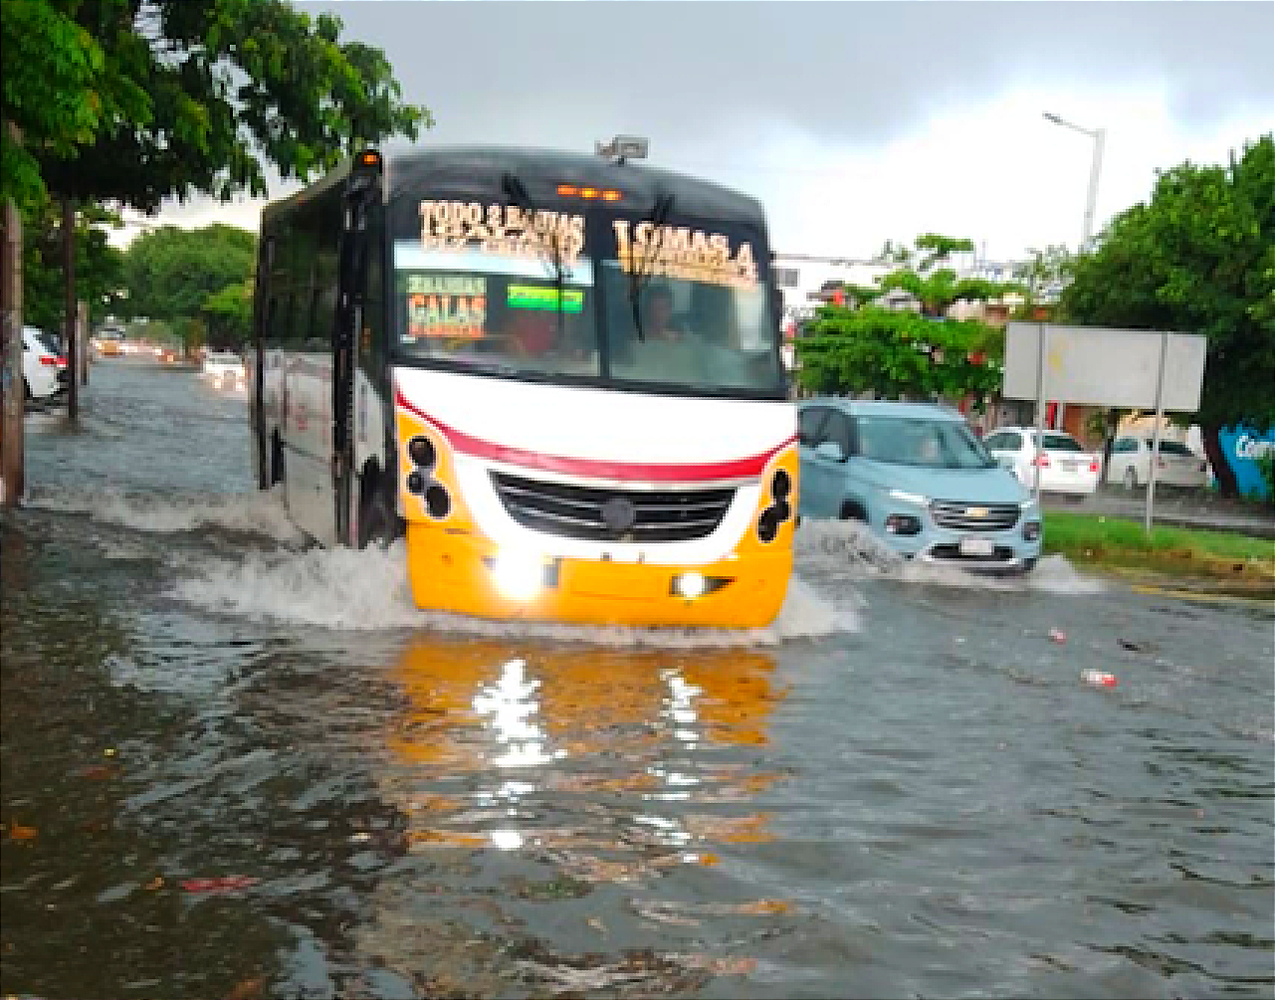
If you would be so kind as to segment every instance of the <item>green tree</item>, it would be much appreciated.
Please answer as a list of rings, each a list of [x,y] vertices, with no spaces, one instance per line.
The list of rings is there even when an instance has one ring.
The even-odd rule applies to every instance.
[[[264,163],[273,164],[283,178],[307,178],[330,167],[356,149],[399,133],[412,138],[433,122],[425,108],[400,102],[401,91],[382,52],[359,42],[340,42],[341,20],[325,13],[314,19],[280,0],[8,0],[2,6],[5,49],[4,114],[22,130],[21,144],[2,136],[6,186],[14,163],[14,184],[28,185],[33,166],[49,192],[78,201],[113,200],[144,210],[155,210],[163,199],[203,192],[226,198],[243,189],[258,195],[266,193]]]
[[[52,332],[62,331],[65,306],[62,217],[49,202],[45,202],[37,209],[32,209],[24,227],[23,305],[26,322]],[[114,307],[123,282],[123,252],[108,242],[108,228],[117,221],[111,213],[92,207],[78,213],[76,217],[75,253],[76,298],[88,303],[90,323],[99,323]]]
[[[930,233],[918,236],[914,243],[918,255],[923,254],[914,266],[910,263],[889,273],[879,281],[883,293],[898,288],[909,293],[920,303],[922,314],[929,317],[943,317],[956,301],[986,301],[1016,290],[1017,286],[975,278],[961,278],[953,268],[937,266],[947,263],[952,253],[973,251],[973,243],[969,239],[955,238]]]
[[[240,283],[228,285],[207,297],[201,307],[200,313],[206,323],[209,345],[216,347],[239,347],[251,340],[253,303],[253,281],[250,277]]]
[[[805,388],[818,393],[856,393],[872,391],[886,397],[908,396],[957,398],[972,393],[979,407],[1000,387],[1001,373],[997,361],[1002,341],[997,330],[977,321],[933,320],[911,311],[886,309],[872,305],[856,309],[824,305],[795,344],[800,361],[800,380]]]
[[[3,124],[0,133],[0,199],[13,199],[23,211],[39,208],[46,195],[38,154],[73,156],[79,147],[94,140],[107,114],[137,111],[141,106],[108,108],[103,102],[101,85],[106,57],[93,35],[73,18],[73,5],[40,0],[6,0],[0,6],[0,42],[4,56],[4,69],[0,79]]]
[[[5,0],[0,5],[0,31],[5,61],[2,86],[4,127],[0,128],[1,194],[12,197],[29,213],[47,197],[69,206],[116,203],[152,212],[167,198],[207,193],[227,200],[238,191],[266,194],[265,164],[272,164],[282,178],[308,179],[360,148],[398,134],[411,138],[433,123],[426,108],[401,102],[401,89],[383,53],[359,42],[340,42],[341,20],[327,13],[312,19],[283,0]]]
[[[167,225],[137,237],[125,252],[123,273],[127,304],[121,310],[127,315],[162,320],[178,331],[188,351],[206,336],[219,346],[229,346],[246,340],[246,329],[235,324],[240,311],[230,300],[234,294],[227,290],[249,288],[248,317],[251,313],[250,288],[255,262],[255,236],[251,232],[223,224],[216,224],[191,231]]]
[[[1071,280],[1076,261],[1066,245],[1047,245],[1044,250],[1029,249],[1030,259],[1015,265],[1013,272],[1025,301],[1015,312],[1017,318],[1031,319],[1036,305],[1059,294]]]
[[[1000,385],[1001,374],[998,360],[1003,354],[1003,332],[977,320],[953,321],[945,316],[957,301],[987,301],[1020,289],[1016,284],[960,277],[954,269],[945,266],[953,253],[972,251],[973,241],[930,233],[917,236],[912,250],[888,241],[876,257],[882,263],[902,265],[881,278],[877,288],[843,285],[849,304],[823,306],[796,342],[802,385],[814,392],[847,393],[874,391],[885,396],[958,397],[973,394],[980,409]],[[881,308],[876,302],[891,289],[905,289],[919,302],[922,312]]]
[[[1269,133],[1230,156],[1227,165],[1200,166],[1187,162],[1159,174],[1149,202],[1139,203],[1117,216],[1106,230],[1096,251],[1078,260],[1073,280],[1061,296],[1062,313],[1070,320],[1089,324],[1202,334],[1209,338],[1201,407],[1196,417],[1202,429],[1205,447],[1223,495],[1235,495],[1237,485],[1217,439],[1221,428],[1246,423],[1264,429],[1275,423],[1275,211],[1275,141]]]

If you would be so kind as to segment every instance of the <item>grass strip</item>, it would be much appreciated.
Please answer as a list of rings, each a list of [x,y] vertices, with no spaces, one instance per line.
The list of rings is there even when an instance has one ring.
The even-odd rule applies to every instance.
[[[1141,523],[1110,516],[1045,510],[1043,517],[1043,540],[1045,552],[1062,554],[1073,562],[1129,568],[1150,569],[1174,575],[1259,582],[1275,582],[1275,541],[1225,532],[1156,525],[1148,536]]]

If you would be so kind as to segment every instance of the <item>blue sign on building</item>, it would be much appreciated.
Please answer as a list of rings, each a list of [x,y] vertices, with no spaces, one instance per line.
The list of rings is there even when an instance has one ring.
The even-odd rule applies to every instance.
[[[1269,487],[1259,465],[1259,459],[1275,455],[1275,426],[1262,433],[1250,428],[1240,426],[1221,430],[1219,434],[1219,442],[1226,458],[1235,475],[1238,490],[1241,496],[1267,497]]]

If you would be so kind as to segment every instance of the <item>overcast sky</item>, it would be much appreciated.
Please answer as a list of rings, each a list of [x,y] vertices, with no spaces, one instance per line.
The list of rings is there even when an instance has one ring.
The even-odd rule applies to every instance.
[[[334,11],[345,23],[344,35],[384,50],[409,101],[426,105],[437,121],[423,143],[514,143],[592,151],[594,142],[620,132],[649,136],[651,163],[704,176],[759,196],[767,210],[776,252],[868,257],[888,239],[908,241],[925,230],[973,238],[993,261],[1019,257],[1029,247],[1079,243],[1094,144],[1090,137],[1044,120],[1046,110],[1088,129],[1106,129],[1095,226],[1149,194],[1157,170],[1180,162],[1224,163],[1229,151],[1275,128],[1275,5],[1270,2],[816,2],[438,2],[434,0],[296,2],[306,12]],[[222,207],[202,200],[166,209],[158,221],[197,226],[220,219],[255,230],[261,203],[246,200]]]

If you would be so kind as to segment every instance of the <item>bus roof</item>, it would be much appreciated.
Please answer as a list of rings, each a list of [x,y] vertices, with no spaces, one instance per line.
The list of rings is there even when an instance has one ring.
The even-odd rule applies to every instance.
[[[534,203],[546,187],[553,191],[560,184],[609,188],[623,192],[622,206],[644,212],[652,210],[659,195],[672,194],[675,214],[757,224],[764,219],[763,207],[755,198],[710,181],[633,162],[619,164],[597,155],[538,148],[493,145],[419,148],[383,153],[389,198],[411,196],[424,187],[434,197],[456,196],[487,202],[505,202],[504,176],[512,173],[525,185]],[[328,175],[290,198],[265,207],[263,222],[295,205],[309,201],[349,175],[352,161],[345,161]]]

